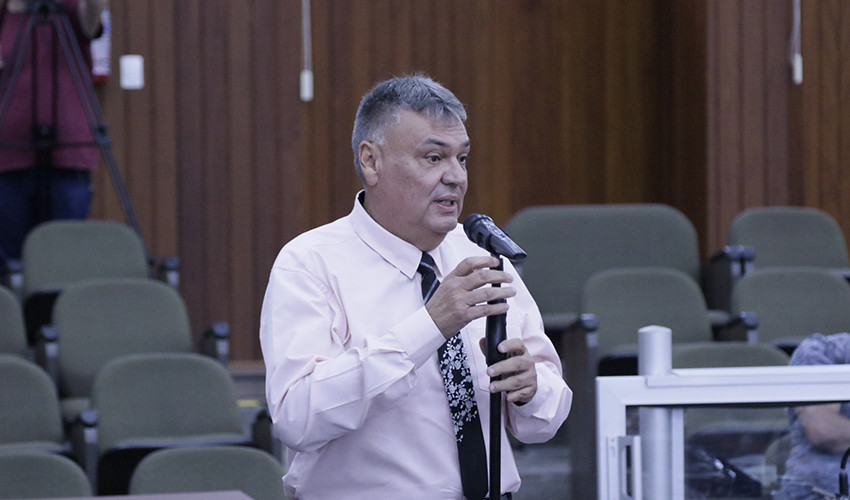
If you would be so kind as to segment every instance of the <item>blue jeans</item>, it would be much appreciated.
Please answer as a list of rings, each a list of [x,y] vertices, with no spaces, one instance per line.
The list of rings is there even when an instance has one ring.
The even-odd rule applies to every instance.
[[[59,168],[31,168],[0,173],[0,259],[19,259],[24,240],[29,231],[42,222],[57,219],[85,219],[89,213],[93,193],[90,171]]]

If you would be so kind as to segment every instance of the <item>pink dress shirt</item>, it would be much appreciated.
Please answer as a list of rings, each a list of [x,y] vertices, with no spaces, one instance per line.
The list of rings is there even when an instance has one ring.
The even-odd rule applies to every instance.
[[[289,468],[284,480],[286,494],[300,499],[404,498],[429,500],[462,498],[456,445],[446,395],[438,367],[437,350],[445,340],[424,308],[417,268],[422,252],[378,226],[357,200],[350,215],[298,236],[282,248],[272,268],[261,314],[260,337],[266,368],[266,396],[277,433],[288,448]],[[572,394],[562,377],[559,358],[543,330],[541,316],[525,285],[515,276],[516,297],[509,299],[507,336],[521,336],[537,363],[538,391],[530,402],[521,406],[506,404],[502,412],[503,424],[518,440],[530,443],[548,441],[564,421],[571,406]],[[470,358],[485,440],[489,434],[489,379],[479,341],[486,333],[486,319],[475,320],[460,332]],[[432,252],[440,279],[467,256],[487,254],[467,239],[460,225]],[[517,491],[521,483],[506,434],[502,431],[501,482],[502,492]],[[514,268],[506,261],[507,270],[516,275]]]

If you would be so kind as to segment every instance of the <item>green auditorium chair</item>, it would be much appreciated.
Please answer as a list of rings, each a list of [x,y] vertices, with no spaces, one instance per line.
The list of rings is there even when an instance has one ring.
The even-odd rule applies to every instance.
[[[213,447],[173,448],[156,451],[145,457],[137,466],[132,476],[129,489],[130,495],[240,490],[254,500],[280,500],[284,498],[282,479],[284,468],[271,454],[255,448],[240,446],[211,446]]]
[[[788,416],[784,407],[724,407],[720,408],[691,408],[686,411],[685,435],[691,445],[696,445],[715,454],[737,453],[742,454],[763,454],[771,442],[787,432]],[[672,369],[693,368],[717,368],[771,366],[787,366],[791,358],[786,352],[771,343],[708,342],[674,346],[672,353]]]
[[[846,278],[850,277],[850,258],[842,229],[830,214],[817,208],[797,206],[766,206],[750,208],[742,211],[733,219],[728,232],[726,248],[711,257],[705,269],[705,280],[712,283],[716,292],[710,295],[710,306],[729,310],[732,291],[739,278],[752,270],[773,267],[815,267],[827,269]]]
[[[0,353],[27,356],[28,352],[26,335],[23,315],[20,303],[18,299],[12,291],[4,286],[0,286]]]
[[[733,290],[731,302],[733,312],[745,310],[754,312],[758,317],[758,337],[760,341],[776,344],[790,353],[802,339],[814,333],[830,334],[850,331],[850,286],[844,278],[824,268],[806,267],[771,267],[757,268],[740,279]]]
[[[140,236],[129,226],[115,221],[88,219],[84,220],[58,220],[45,222],[33,229],[26,237],[22,250],[22,297],[29,341],[33,344],[40,325],[49,324],[53,304],[59,291],[70,283],[93,278],[149,278],[158,277],[175,287],[179,278],[177,273],[178,261],[175,257],[163,258],[149,257]]]
[[[48,376],[38,365],[17,355],[0,354],[0,455],[13,451],[33,451],[55,453],[70,453],[70,446],[64,435],[58,396],[54,385]]]
[[[747,209],[737,215],[730,227],[728,241],[730,245],[745,245],[754,248],[754,268],[773,267],[804,266],[846,270],[850,269],[850,260],[844,235],[836,220],[825,211],[811,207],[771,206]]]
[[[0,454],[0,499],[49,498],[83,498],[92,496],[92,489],[82,468],[76,463],[65,456],[42,453],[17,453],[15,454]]]
[[[693,278],[676,269],[660,267],[629,267],[600,271],[587,280],[581,299],[581,311],[595,315],[598,324],[595,334],[597,373],[601,375],[626,375],[637,374],[638,330],[647,325],[660,325],[671,329],[675,345],[696,342],[709,342],[716,339],[708,314],[704,297],[698,285]],[[740,334],[719,335],[727,338],[736,337],[740,340],[754,340],[742,320],[728,323],[727,328],[731,331],[735,325],[740,325]]]
[[[609,204],[605,205],[548,205],[527,207],[517,212],[505,225],[505,230],[529,255],[521,264],[522,277],[540,308],[548,332],[562,331],[581,319],[580,302],[582,291],[588,278],[600,271],[612,268],[646,266],[675,268],[697,280],[700,265],[696,231],[690,221],[678,210],[670,206],[659,204]]]
[[[87,406],[92,383],[100,368],[111,359],[128,354],[150,352],[192,352],[192,336],[188,315],[183,300],[174,288],[157,280],[130,278],[92,279],[68,284],[59,295],[53,309],[53,324],[44,328],[37,352],[44,365],[56,381],[62,402],[63,414],[66,421],[73,421]],[[212,350],[202,349],[223,363],[227,363],[228,330],[214,325],[202,334],[202,342],[208,342],[211,337],[225,346]]]
[[[209,357],[193,353],[149,353],[122,356],[108,362],[97,374],[91,391],[91,409],[84,411],[81,427],[76,428],[75,436],[85,436],[82,460],[93,484],[97,484],[97,494],[126,494],[133,470],[140,460],[149,453],[162,448],[221,445],[247,445],[260,447],[252,432],[244,429],[232,378],[226,368]]]

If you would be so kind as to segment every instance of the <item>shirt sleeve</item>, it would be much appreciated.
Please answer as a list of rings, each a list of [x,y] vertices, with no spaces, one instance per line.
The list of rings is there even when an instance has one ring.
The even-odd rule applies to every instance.
[[[819,333],[815,333],[804,339],[793,352],[789,365],[818,365],[841,364],[845,363],[850,353],[850,334],[846,333],[840,333],[829,335],[824,335]]]
[[[519,278],[515,277],[514,285],[518,291],[508,315],[518,312],[522,313],[521,329],[523,340],[528,351],[535,360],[537,376],[537,391],[531,401],[523,405],[507,404],[506,427],[519,441],[526,443],[538,443],[547,441],[552,438],[568,416],[572,401],[572,392],[563,377],[560,359],[550,339],[545,335],[541,315],[528,290]]]
[[[430,331],[423,334],[415,330],[434,328],[433,321],[424,321],[423,315],[429,318],[424,307],[398,327],[407,333],[404,344],[393,330],[369,336],[362,346],[346,347],[347,323],[338,301],[323,283],[304,271],[278,268],[272,269],[261,316],[260,336],[266,368],[266,394],[275,429],[287,447],[300,451],[314,450],[333,440],[361,427],[369,416],[386,411],[404,400],[414,385],[416,361],[428,358],[421,353],[436,350],[435,346],[421,344],[412,346],[409,338],[440,339]],[[418,351],[411,354],[408,349]]]

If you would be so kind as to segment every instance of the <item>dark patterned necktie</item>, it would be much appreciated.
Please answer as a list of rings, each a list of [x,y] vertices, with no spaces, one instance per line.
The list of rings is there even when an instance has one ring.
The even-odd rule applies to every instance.
[[[446,341],[438,350],[441,371],[451,412],[458,451],[462,484],[464,496],[470,500],[484,499],[488,489],[488,477],[485,447],[478,409],[474,396],[473,380],[463,342],[458,333]],[[422,274],[422,293],[426,303],[440,284],[434,269],[434,259],[424,251],[417,271]]]

